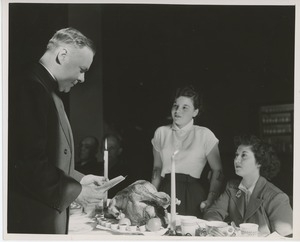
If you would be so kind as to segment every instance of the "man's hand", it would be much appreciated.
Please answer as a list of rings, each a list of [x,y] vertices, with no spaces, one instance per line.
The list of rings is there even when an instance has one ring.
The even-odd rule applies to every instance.
[[[95,187],[96,186],[86,185],[82,185],[82,190],[78,197],[77,196],[76,202],[77,202],[84,206],[85,205],[91,203],[99,203],[101,199],[103,199],[105,195],[105,191],[99,186]]]
[[[102,176],[97,176],[93,175],[89,174],[91,175],[87,175],[82,178],[80,182],[82,186],[83,185],[93,185],[100,186],[104,184],[107,180],[107,179]]]
[[[106,197],[106,193],[104,189],[99,186],[94,185],[96,184],[92,184],[88,185],[82,185],[82,190],[81,192],[75,201],[76,202],[82,206],[84,211],[85,212],[91,216],[93,216],[94,211],[96,210],[97,205],[99,205],[102,199]]]
[[[85,175],[80,182],[82,186],[82,190],[81,192],[75,201],[81,205],[86,213],[90,213],[94,211],[95,210],[97,205],[100,203],[101,199],[105,198],[106,194],[105,190],[101,187],[107,180],[104,177],[92,175]]]

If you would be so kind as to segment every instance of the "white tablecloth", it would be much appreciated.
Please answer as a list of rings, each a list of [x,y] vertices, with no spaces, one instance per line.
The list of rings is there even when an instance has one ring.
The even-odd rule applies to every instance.
[[[120,232],[115,232],[110,230],[106,230],[100,229],[96,227],[98,223],[95,217],[90,217],[84,213],[79,212],[74,214],[73,213],[70,217],[69,222],[69,235],[73,235],[80,236],[84,235],[93,236],[97,236],[95,237],[101,236],[102,238],[106,236],[118,235],[127,236],[125,235],[131,236],[134,235],[128,232],[124,234],[118,233]],[[276,238],[285,238],[281,236],[277,233],[275,232],[267,236],[273,239]],[[180,224],[180,219],[186,217],[184,216],[177,215],[176,225]],[[206,220],[198,219],[200,223],[203,222],[207,222]],[[135,233],[134,236],[143,236],[141,235],[137,235]],[[156,236],[160,236],[162,235],[158,235]],[[154,235],[156,234],[151,234]]]

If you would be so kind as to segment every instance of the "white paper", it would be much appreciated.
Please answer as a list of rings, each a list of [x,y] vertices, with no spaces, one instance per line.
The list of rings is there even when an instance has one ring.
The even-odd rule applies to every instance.
[[[101,187],[102,188],[106,191],[107,191],[124,180],[127,177],[121,176],[117,176],[119,177],[116,177],[103,184]]]

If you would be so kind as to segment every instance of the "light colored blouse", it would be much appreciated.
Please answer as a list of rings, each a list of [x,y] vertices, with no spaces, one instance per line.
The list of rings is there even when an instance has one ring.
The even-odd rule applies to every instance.
[[[249,202],[250,198],[252,194],[256,184],[259,177],[258,177],[256,181],[247,189],[242,183],[242,182],[239,184],[238,188],[245,193],[246,203],[247,205]]]
[[[194,125],[193,120],[180,130],[175,124],[159,127],[155,132],[152,140],[152,144],[154,148],[160,155],[163,165],[161,175],[163,178],[166,174],[171,173],[171,158],[175,151],[180,151],[175,156],[175,165],[176,173],[180,173],[189,175],[195,178],[200,178],[202,171],[206,164],[208,155],[212,149],[220,141],[215,136],[212,131],[205,127]]]

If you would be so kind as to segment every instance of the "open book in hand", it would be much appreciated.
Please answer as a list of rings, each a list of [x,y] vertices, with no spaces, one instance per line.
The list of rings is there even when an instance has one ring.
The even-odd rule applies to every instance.
[[[114,178],[103,184],[101,187],[104,191],[108,191],[111,188],[115,186],[124,180],[127,177],[125,177],[121,175],[119,176]]]

